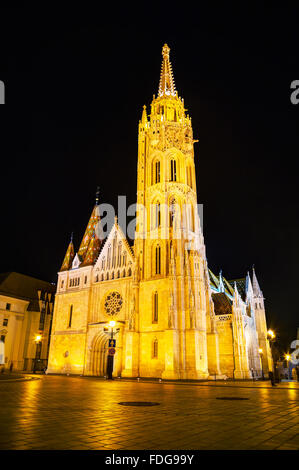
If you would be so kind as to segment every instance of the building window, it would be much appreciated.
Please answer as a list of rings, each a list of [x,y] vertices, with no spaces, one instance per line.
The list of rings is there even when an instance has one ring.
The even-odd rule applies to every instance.
[[[8,318],[4,318],[3,321],[3,326],[7,326],[8,324]]]
[[[154,292],[153,297],[152,304],[153,302],[153,312],[152,323],[157,323],[158,321],[158,292]]]
[[[170,164],[171,162],[171,173],[170,177],[171,175],[170,181],[177,181],[177,171],[176,160],[172,159],[171,158]]]
[[[154,358],[158,358],[158,340],[155,338],[154,342],[153,340],[152,351],[152,357]]]
[[[5,342],[5,335],[1,335],[0,339],[4,344]]]
[[[84,281],[85,285],[87,282],[87,276],[85,276]]]
[[[155,183],[159,183],[160,181],[160,161],[156,161],[155,166]]]
[[[6,303],[6,310],[11,310],[11,304],[10,303]]]
[[[161,274],[161,247],[158,245],[155,250],[155,274]]]
[[[73,309],[73,305],[70,305],[69,314],[69,320],[68,327],[70,328],[72,325],[72,321]]]
[[[63,288],[64,284],[64,280],[62,280],[61,283],[61,290]]]
[[[161,212],[160,205],[159,201],[156,205],[156,227],[158,227],[158,229],[161,225]]]

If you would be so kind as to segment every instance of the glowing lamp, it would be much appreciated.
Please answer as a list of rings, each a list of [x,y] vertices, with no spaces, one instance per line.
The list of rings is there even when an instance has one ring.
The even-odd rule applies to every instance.
[[[40,342],[42,338],[42,336],[40,335],[36,335],[35,340],[35,342]]]
[[[271,339],[274,339],[275,338],[275,334],[270,328],[267,333],[269,337],[270,335]]]
[[[112,320],[110,321],[109,322],[109,326],[113,328],[115,326],[116,322]]]
[[[259,348],[259,353],[262,354],[263,353],[263,349],[261,348]]]
[[[285,354],[285,358],[288,362],[291,358],[291,356],[289,354]]]

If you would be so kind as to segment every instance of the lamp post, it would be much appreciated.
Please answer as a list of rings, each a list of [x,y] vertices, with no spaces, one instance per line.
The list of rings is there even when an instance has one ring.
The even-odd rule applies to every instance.
[[[113,375],[112,377],[113,371],[114,359],[114,355],[115,349],[111,347],[111,348],[108,349],[107,366],[107,376],[109,380],[113,380]],[[111,326],[111,332],[110,339],[113,340],[114,331],[113,329],[116,323],[113,319],[109,323],[110,328]]]
[[[288,380],[290,380],[290,375],[289,366],[289,362],[291,358],[291,354],[290,356],[287,352],[285,355],[285,359],[287,362],[288,376]]]
[[[264,376],[263,365],[263,349],[261,348],[259,348],[260,359],[261,363],[262,375],[262,380],[264,380]]]
[[[271,353],[272,357],[273,368],[274,382],[276,379],[276,364],[273,355],[273,344],[276,337],[275,332],[274,334],[273,330],[269,329],[267,333],[267,338],[270,344]]]
[[[42,336],[38,334],[39,335],[36,335],[34,340],[36,344],[35,359],[34,357],[33,373],[37,372],[36,371],[36,362],[38,354],[40,357],[40,345],[42,340]]]

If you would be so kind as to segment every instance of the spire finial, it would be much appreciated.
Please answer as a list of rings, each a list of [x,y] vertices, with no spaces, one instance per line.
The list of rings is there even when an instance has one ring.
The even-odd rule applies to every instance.
[[[73,236],[74,232],[71,232],[71,237],[70,242],[73,242]]]
[[[162,49],[162,53],[163,59],[169,59],[169,54],[170,50],[169,46],[165,43]]]
[[[169,95],[176,96],[177,94],[175,87],[171,63],[169,59],[169,53],[170,49],[167,44],[164,44],[162,51],[162,66],[159,86],[158,95],[159,96]]]
[[[99,205],[99,200],[100,188],[101,187],[97,186],[96,194],[95,203],[97,205]]]

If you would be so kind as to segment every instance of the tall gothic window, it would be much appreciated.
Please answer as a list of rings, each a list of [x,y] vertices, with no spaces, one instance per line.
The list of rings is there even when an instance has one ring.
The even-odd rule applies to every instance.
[[[153,306],[153,312],[152,323],[157,323],[158,321],[158,292],[154,292],[153,295],[153,300],[152,298]]]
[[[120,266],[121,266],[121,260],[122,248],[122,244],[123,243],[119,242],[118,247],[118,260],[117,265]]]
[[[156,161],[155,164],[155,183],[159,183],[160,181],[160,161]]]
[[[176,161],[175,159],[171,159],[170,163],[171,165],[170,169],[171,171],[170,177],[171,175],[170,181],[176,181],[177,179],[177,168]]]
[[[158,201],[155,206],[155,228],[159,228],[161,225],[161,213],[160,204]]]
[[[155,274],[161,274],[161,248],[158,244],[155,249]]]
[[[107,269],[110,269],[111,257],[111,246],[110,244],[108,248],[107,263]]]
[[[72,321],[73,309],[73,305],[70,305],[69,314],[69,318],[68,327],[70,328],[72,325]]]

